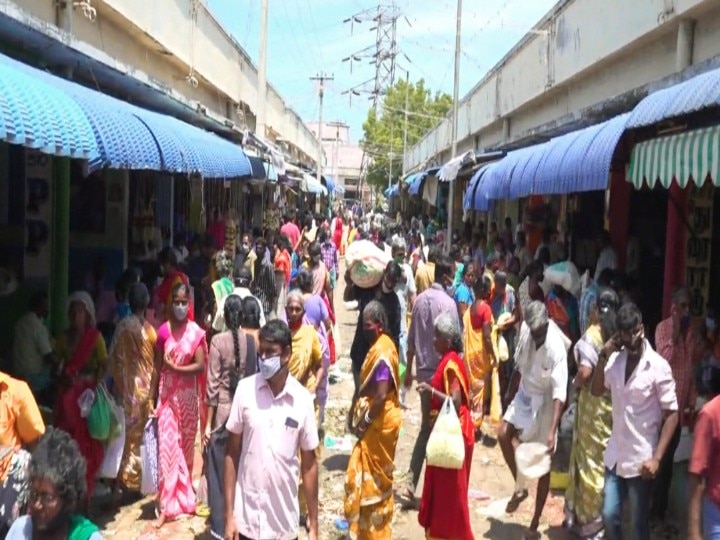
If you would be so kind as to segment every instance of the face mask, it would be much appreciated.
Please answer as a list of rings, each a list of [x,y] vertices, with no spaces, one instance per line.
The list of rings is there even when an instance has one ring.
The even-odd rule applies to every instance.
[[[376,328],[371,328],[373,329],[363,329],[363,333],[367,344],[372,344],[376,341],[378,334]]]
[[[177,321],[181,322],[186,320],[188,316],[189,304],[179,305],[173,303],[173,312],[174,316]]]
[[[262,377],[266,380],[273,378],[280,370],[282,366],[281,363],[281,355],[276,355],[266,358],[259,357],[259,370]]]
[[[709,331],[714,331],[716,328],[716,324],[714,319],[709,317],[707,318],[706,319],[706,326]]]

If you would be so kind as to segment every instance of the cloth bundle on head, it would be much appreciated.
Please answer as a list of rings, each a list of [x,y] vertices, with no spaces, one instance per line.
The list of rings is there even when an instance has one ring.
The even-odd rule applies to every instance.
[[[75,291],[69,295],[67,302],[67,310],[69,310],[72,303],[79,302],[84,305],[89,317],[89,325],[93,327],[96,326],[96,316],[94,303],[90,294],[84,291]]]
[[[386,252],[378,248],[374,243],[369,240],[360,240],[352,243],[348,248],[346,252],[346,263],[350,273],[350,277],[353,283],[359,287],[364,288],[371,288],[377,286],[380,282],[386,267],[391,258]]]
[[[561,287],[570,293],[574,296],[579,298],[582,291],[582,284],[580,276],[576,266],[570,261],[565,261],[551,265],[544,270],[544,281],[552,285]]]

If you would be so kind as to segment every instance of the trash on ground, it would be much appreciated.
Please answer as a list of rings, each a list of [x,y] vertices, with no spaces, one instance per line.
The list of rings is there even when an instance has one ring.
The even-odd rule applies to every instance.
[[[347,435],[339,437],[328,435],[326,435],[324,439],[324,446],[327,451],[349,452],[352,450],[353,444],[351,438]]]

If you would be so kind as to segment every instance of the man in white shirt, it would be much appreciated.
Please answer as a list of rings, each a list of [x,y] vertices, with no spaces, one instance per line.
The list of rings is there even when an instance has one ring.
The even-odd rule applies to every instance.
[[[597,281],[602,271],[606,268],[613,270],[616,270],[618,266],[617,256],[612,244],[612,240],[610,234],[607,230],[603,230],[601,234],[601,250],[598,259],[595,271],[594,278]]]
[[[48,331],[43,323],[48,314],[48,304],[46,292],[38,292],[30,299],[29,311],[18,320],[15,327],[13,346],[13,361],[14,375],[27,382],[36,397],[50,386],[50,372],[53,361],[52,348]]]
[[[299,526],[298,497],[300,476],[307,503],[307,517],[308,539],[318,539],[318,467],[315,451],[319,444],[313,397],[299,382],[289,375],[288,366],[292,353],[292,336],[287,324],[279,320],[272,320],[260,330],[259,361],[259,374],[241,380],[237,387],[226,427],[229,434],[224,468],[225,492],[225,538],[256,540],[293,540],[297,538]]]
[[[524,482],[518,475],[515,453],[516,442],[535,442],[547,444],[549,454],[555,452],[558,426],[567,396],[568,377],[567,354],[570,343],[556,324],[549,319],[547,310],[543,302],[533,301],[526,308],[514,359],[521,378],[517,393],[508,407],[498,434],[498,438],[504,458],[516,482],[516,490],[506,508],[507,513],[513,513],[528,495]],[[540,518],[549,493],[550,475],[549,470],[538,482],[534,514],[529,528],[532,533],[537,533]]]
[[[246,267],[242,267],[236,271],[235,284],[235,288],[231,294],[236,295],[243,299],[247,297],[252,297],[257,301],[260,309],[260,323],[261,327],[265,325],[266,319],[259,299],[252,294],[249,288],[252,281],[252,277],[251,270]],[[214,331],[218,332],[227,331],[224,316],[224,308],[226,296],[218,302],[212,326]]]
[[[402,365],[407,366],[407,338],[408,334],[407,313],[412,310],[412,306],[415,300],[416,294],[416,287],[412,269],[406,262],[407,250],[405,240],[400,236],[394,239],[392,246],[392,258],[401,266],[403,273],[403,277],[396,285],[395,290],[400,302],[401,314],[400,329],[400,361]],[[401,387],[401,402],[404,406],[405,386]]]
[[[629,498],[632,533],[633,540],[649,540],[650,505],[653,485],[663,457],[679,421],[678,405],[673,374],[668,362],[654,351],[645,337],[641,313],[634,304],[628,303],[619,308],[617,316],[617,334],[606,345],[600,354],[591,389],[594,396],[601,396],[609,389],[612,402],[612,432],[604,455],[605,473],[604,496],[602,513],[605,537],[609,540],[622,540],[623,504]]]

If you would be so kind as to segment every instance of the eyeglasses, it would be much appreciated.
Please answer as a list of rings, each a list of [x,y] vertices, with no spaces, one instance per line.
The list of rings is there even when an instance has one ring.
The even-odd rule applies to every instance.
[[[54,494],[44,493],[30,490],[28,497],[28,502],[30,505],[39,503],[43,507],[53,506],[59,502],[60,498],[58,495]]]

